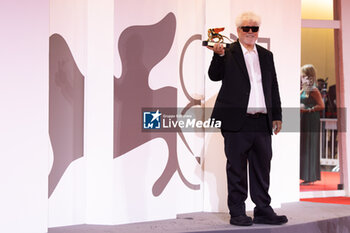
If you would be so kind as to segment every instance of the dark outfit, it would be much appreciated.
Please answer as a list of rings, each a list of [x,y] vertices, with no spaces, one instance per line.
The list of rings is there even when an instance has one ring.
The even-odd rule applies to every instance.
[[[235,42],[225,49],[225,55],[221,57],[217,54],[214,54],[209,70],[209,76],[212,81],[222,81],[222,85],[220,90],[213,110],[212,117],[222,121],[222,125],[221,130],[224,137],[225,151],[227,159],[227,167],[226,167],[228,186],[228,205],[231,217],[245,215],[245,201],[247,197],[247,161],[249,161],[249,175],[250,191],[252,200],[256,205],[254,212],[254,216],[260,216],[273,215],[274,213],[270,205],[271,199],[268,193],[269,185],[270,162],[272,157],[271,141],[272,127],[272,121],[282,119],[280,97],[272,53],[259,45],[256,45],[258,54],[261,71],[263,91],[267,110],[267,114],[260,114],[252,116],[247,114],[247,110],[250,92],[250,82],[243,54],[240,43]]]
[[[300,178],[306,182],[313,182],[320,179],[320,112],[306,112],[301,114],[301,121],[300,125],[301,129],[300,140]],[[310,95],[306,95],[305,91],[301,92],[300,100],[302,104],[304,104],[305,108],[308,109],[314,107],[317,103]],[[318,91],[315,87],[314,91]]]

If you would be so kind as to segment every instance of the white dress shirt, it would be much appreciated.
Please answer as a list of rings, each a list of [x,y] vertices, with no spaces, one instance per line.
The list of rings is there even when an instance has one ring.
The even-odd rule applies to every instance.
[[[258,54],[255,44],[253,51],[248,51],[241,43],[241,47],[243,52],[244,58],[248,73],[250,82],[251,89],[250,92],[247,113],[252,114],[254,114],[258,112],[263,113],[267,113],[263,89],[261,72]]]

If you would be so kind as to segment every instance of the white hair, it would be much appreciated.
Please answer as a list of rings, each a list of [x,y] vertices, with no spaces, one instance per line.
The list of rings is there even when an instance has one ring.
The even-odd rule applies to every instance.
[[[252,21],[256,23],[259,27],[261,23],[261,19],[260,16],[259,16],[252,12],[245,12],[243,13],[236,18],[236,26],[238,27],[242,26],[243,22],[246,21]]]

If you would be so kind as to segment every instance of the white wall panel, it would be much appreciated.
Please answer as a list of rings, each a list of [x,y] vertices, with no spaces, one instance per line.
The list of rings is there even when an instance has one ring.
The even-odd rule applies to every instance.
[[[15,233],[45,233],[47,228],[48,158],[48,74],[48,61],[49,11],[48,2],[43,0],[25,1],[20,0],[16,1],[4,0],[0,2],[0,28],[1,32],[0,43],[0,106],[1,110],[0,119],[0,181],[1,185],[0,200],[0,223],[2,232]]]

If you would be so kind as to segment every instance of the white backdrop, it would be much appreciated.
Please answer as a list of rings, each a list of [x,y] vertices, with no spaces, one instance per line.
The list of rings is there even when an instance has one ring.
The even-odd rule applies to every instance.
[[[190,96],[196,99],[202,99],[206,107],[212,107],[220,84],[211,82],[206,75],[212,54],[201,46],[200,40],[207,38],[206,30],[211,27],[226,27],[224,35],[235,34],[234,19],[242,10],[252,10],[262,16],[261,37],[270,38],[271,50],[274,54],[283,107],[299,107],[300,23],[300,2],[292,0],[248,0],[243,2],[236,0],[222,0],[218,9],[217,0],[194,1],[168,1],[158,0],[136,1],[105,0],[73,1],[50,0],[50,9],[48,3],[38,0],[28,5],[23,1],[21,7],[9,1],[2,1],[0,6],[1,30],[7,32],[1,39],[1,64],[10,64],[1,67],[1,106],[4,112],[1,116],[1,161],[1,183],[5,185],[1,194],[1,218],[6,220],[6,232],[45,232],[48,220],[49,227],[84,223],[99,224],[114,224],[172,218],[181,213],[203,211],[226,211],[226,183],[223,141],[220,134],[212,133],[201,134],[185,133],[184,137],[194,154],[191,154],[177,134],[176,141],[176,169],[156,195],[152,192],[155,183],[163,173],[169,160],[169,142],[162,137],[154,138],[125,152],[119,156],[113,155],[114,99],[114,81],[119,79],[123,73],[122,63],[118,49],[118,42],[123,31],[134,26],[150,26],[158,23],[170,13],[177,20],[172,43],[168,52],[148,73],[148,88],[155,93],[165,87],[177,94],[172,97],[180,108],[189,103],[180,82],[180,60],[186,42],[194,35],[197,39],[190,43],[184,55],[183,65],[184,85]],[[79,122],[84,124],[83,155],[69,163],[48,200],[47,176],[55,159],[48,135],[48,37],[56,33],[64,38],[80,73],[84,78],[84,118]],[[272,163],[271,188],[273,206],[278,207],[283,203],[298,201],[299,189],[299,133],[282,133],[273,137],[274,154]],[[143,41],[151,46],[150,40],[163,41],[157,34]],[[130,95],[135,94],[137,90],[130,89]],[[251,202],[248,209],[253,207]]]
[[[138,98],[133,88],[139,81],[126,88],[131,97],[123,99],[118,88],[123,77],[124,82],[131,80],[130,71],[139,69],[136,63],[128,68],[130,61],[121,56],[119,45],[122,33],[141,33],[144,28],[156,27],[164,19],[169,19],[168,23],[175,23],[175,30],[169,50],[162,59],[154,65],[146,75],[148,85],[144,89],[156,93],[165,88],[176,90],[175,95],[166,97],[176,102],[178,107],[184,107],[188,102],[185,92],[195,99],[201,99],[204,107],[211,107],[216,97],[220,84],[208,81],[207,71],[212,54],[201,46],[201,40],[207,39],[206,28],[225,26],[225,35],[235,34],[235,18],[241,11],[252,10],[263,17],[260,37],[270,38],[270,48],[274,54],[283,107],[298,107],[299,84],[298,80],[300,59],[300,5],[296,5],[293,0],[285,1],[270,0],[264,2],[253,0],[247,2],[225,0],[220,2],[220,11],[216,11],[217,3],[211,0],[191,2],[150,0],[142,2],[138,1],[109,1],[102,5],[92,0],[88,3],[77,1],[75,5],[64,1],[53,1],[51,7],[51,33],[61,33],[66,39],[81,73],[85,78],[85,123],[84,156],[72,162],[64,174],[50,199],[50,226],[84,223],[115,224],[171,218],[180,213],[203,211],[227,211],[226,200],[226,178],[222,136],[216,133],[184,133],[185,139],[193,153],[192,155],[178,135],[176,141],[176,151],[175,158],[170,153],[173,141],[160,137],[153,138],[114,156],[112,139],[118,146],[126,136],[122,131],[113,139],[113,93],[118,100],[118,104],[131,105],[130,98]],[[298,196],[299,138],[298,133],[282,133],[273,137],[274,158],[272,162],[271,185],[272,206],[277,207],[286,202],[298,201]],[[149,49],[158,49],[150,41],[158,41],[160,47],[165,40],[160,31],[146,39],[139,35]],[[165,174],[171,174],[167,179],[162,181],[163,188],[155,195],[154,188],[157,180]],[[183,88],[180,81],[180,61],[183,52]],[[198,36],[188,46],[184,51],[185,45],[192,36]],[[135,138],[143,136],[138,132],[130,131],[129,134],[135,134]],[[126,119],[123,124],[139,124]],[[170,162],[170,167],[177,167],[174,171],[167,170]],[[134,51],[128,50],[126,54],[131,56]],[[254,206],[249,201],[247,210]],[[144,64],[152,57],[145,57]],[[183,179],[193,185],[189,187]],[[116,83],[113,90],[113,76]],[[142,82],[141,76],[135,78]],[[114,55],[114,66],[111,61]]]
[[[86,156],[83,156],[69,164],[49,198],[49,210],[48,221],[49,227],[59,226],[64,225],[81,224],[85,223],[86,201]],[[88,21],[87,2],[83,0],[69,1],[58,1],[50,0],[50,39],[52,44],[52,36],[56,34],[62,37],[71,53],[72,58],[76,64],[78,70],[86,80],[87,72],[87,61],[88,55],[87,44],[87,29]],[[54,152],[51,144],[49,152],[49,171],[53,173]],[[66,123],[71,120],[67,118],[66,122],[61,122],[60,129],[68,129],[73,126]],[[69,67],[73,66],[66,60],[62,60]],[[68,79],[71,78],[71,73],[67,70]],[[60,146],[69,147],[67,143]],[[58,77],[64,80],[66,76]],[[55,45],[51,45],[52,50]],[[54,74],[49,78],[53,78]],[[62,137],[61,141],[65,140]],[[64,48],[57,48],[60,50]]]
[[[32,233],[45,232],[47,228],[48,158],[48,77],[48,57],[49,15],[49,3],[44,0],[27,1],[23,0],[14,1],[8,0],[1,0],[0,5],[0,29],[1,33],[0,42],[0,106],[1,110],[0,119],[0,182],[1,186],[0,199],[0,226],[2,232],[15,233]]]
[[[114,162],[115,176],[115,190],[114,223],[122,223],[158,219],[175,218],[178,213],[202,211],[202,175],[201,168],[194,156],[200,157],[203,152],[203,135],[189,133],[185,133],[185,137],[195,155],[193,156],[185,147],[179,136],[177,136],[177,151],[176,158],[170,154],[172,141],[167,141],[161,137],[150,140],[139,146],[116,158]],[[118,80],[122,74],[127,72],[127,67],[123,70],[118,48],[120,35],[125,29],[132,30],[134,26],[141,27],[149,27],[159,22],[170,13],[176,26],[173,42],[167,55],[151,69],[148,78],[148,89],[156,95],[161,88],[173,87],[177,89],[177,95],[165,97],[178,103],[177,107],[184,107],[188,101],[185,97],[179,81],[179,64],[181,54],[187,40],[195,34],[201,34],[204,26],[204,1],[165,1],[161,0],[143,1],[132,0],[127,2],[115,0],[115,76]],[[185,85],[191,96],[204,95],[203,64],[203,50],[198,39],[190,45],[185,55],[183,72]],[[164,173],[170,172],[166,168],[168,160],[178,161],[178,170],[173,174],[160,195],[156,197],[152,192],[152,188],[159,177]],[[179,174],[180,170],[188,181],[193,184],[200,185],[200,189],[194,190],[187,187],[181,180]],[[158,41],[159,45],[165,40],[160,31],[151,36],[148,40]],[[146,39],[145,47],[152,47],[151,43],[147,44]],[[124,124],[136,124],[126,120]],[[115,91],[118,96],[118,83]],[[130,92],[134,91],[131,84]],[[153,56],[147,53],[143,56]],[[130,69],[137,69],[136,65]],[[149,58],[145,57],[144,63]],[[127,54],[133,53],[128,50]]]

